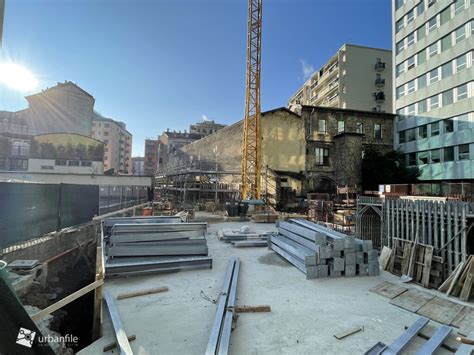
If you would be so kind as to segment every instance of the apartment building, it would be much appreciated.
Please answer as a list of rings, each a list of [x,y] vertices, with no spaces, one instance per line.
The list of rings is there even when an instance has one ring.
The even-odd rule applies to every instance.
[[[394,143],[396,149],[400,149],[406,153],[407,164],[417,166],[422,170],[421,180],[461,180],[474,179],[474,20],[474,0],[394,0],[392,12],[393,16],[393,37],[394,93],[393,104],[398,115],[395,126],[396,133]]]
[[[344,44],[330,60],[310,77],[304,84],[288,101],[288,108],[293,111],[301,111],[301,105],[321,106],[328,107],[392,113],[392,52],[389,50],[373,48],[349,44]]]
[[[201,134],[204,136],[207,136],[216,132],[220,129],[221,129],[227,126],[226,125],[217,123],[213,120],[204,120],[202,121],[197,123],[189,126],[190,133],[194,133]]]
[[[144,170],[144,157],[132,157],[132,174],[138,176],[140,176],[145,175]]]
[[[119,122],[109,118],[106,118],[95,112],[92,127],[92,137],[105,143],[104,160],[104,171],[110,171],[116,174],[132,174],[131,152],[132,146],[132,134],[126,130],[126,126],[124,122]]]
[[[157,139],[145,139],[144,166],[144,174],[148,176],[155,175],[158,169],[159,163],[162,163],[162,161],[159,161],[158,158],[160,147],[160,141]]]
[[[166,129],[159,137],[159,141],[160,143],[158,153],[158,160],[159,170],[169,165],[170,160],[170,156],[171,156],[179,152],[180,149],[185,146],[204,137],[204,135],[200,133],[189,133],[185,131],[184,132]]]

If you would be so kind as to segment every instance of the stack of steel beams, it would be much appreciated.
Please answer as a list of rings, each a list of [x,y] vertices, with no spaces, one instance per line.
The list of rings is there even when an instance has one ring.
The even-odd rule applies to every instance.
[[[254,232],[247,227],[248,226],[244,226],[238,230],[224,229],[222,233],[219,237],[220,240],[225,242],[230,243],[235,247],[263,247],[267,246],[267,236],[273,233],[267,232]]]
[[[181,223],[183,219],[179,216],[136,216],[132,217],[115,217],[109,218],[104,220],[104,228],[105,228],[104,232],[106,235],[110,235],[111,229],[115,224],[136,224],[159,223]]]
[[[309,221],[296,219],[291,219],[287,222],[278,222],[278,235],[268,236],[268,247],[287,260],[304,273],[308,279],[327,277],[337,277],[344,276],[349,277],[358,275],[363,276],[375,276],[379,274],[378,252],[372,248],[372,241],[363,241]]]
[[[113,224],[111,228],[105,228],[106,250],[106,272],[107,276],[135,275],[154,272],[167,272],[190,269],[212,267],[212,260],[208,255],[208,250],[206,237],[207,223],[168,223],[163,220],[157,223],[146,222],[129,223],[126,218]],[[107,226],[106,220],[103,226]]]

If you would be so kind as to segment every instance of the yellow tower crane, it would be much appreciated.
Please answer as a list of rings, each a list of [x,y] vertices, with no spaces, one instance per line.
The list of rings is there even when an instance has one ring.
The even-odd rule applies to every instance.
[[[248,28],[247,51],[246,86],[246,93],[245,112],[243,129],[242,150],[242,199],[260,199],[260,172],[261,168],[260,155],[261,142],[260,131],[260,83],[261,61],[261,44],[262,22],[262,0],[249,0],[248,5]]]

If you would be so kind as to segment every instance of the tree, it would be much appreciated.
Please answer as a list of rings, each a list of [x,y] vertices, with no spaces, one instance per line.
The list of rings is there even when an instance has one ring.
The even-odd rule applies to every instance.
[[[383,184],[400,184],[415,183],[421,174],[419,167],[407,167],[405,161],[405,157],[403,153],[399,151],[390,151],[384,154],[381,153],[378,148],[372,145],[368,145],[365,150],[362,162],[362,184],[364,190],[378,190],[378,185]]]

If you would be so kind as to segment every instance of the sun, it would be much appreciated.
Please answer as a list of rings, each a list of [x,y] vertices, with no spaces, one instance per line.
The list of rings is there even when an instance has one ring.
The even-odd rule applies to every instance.
[[[24,92],[33,90],[37,87],[38,81],[35,77],[29,70],[22,66],[11,62],[7,62],[5,63],[0,63],[0,84],[3,84],[15,90]]]

